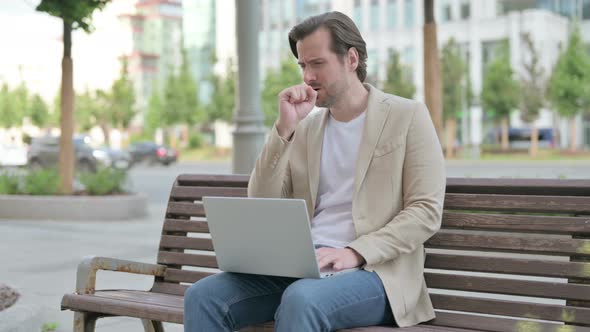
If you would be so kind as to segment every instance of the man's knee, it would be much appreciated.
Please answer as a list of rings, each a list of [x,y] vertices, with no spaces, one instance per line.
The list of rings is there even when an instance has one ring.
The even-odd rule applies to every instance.
[[[286,289],[281,299],[281,303],[275,315],[275,320],[280,320],[288,317],[295,318],[298,320],[314,321],[317,323],[325,323],[325,315],[320,309],[316,292],[309,286],[309,280],[301,280],[293,284]]]

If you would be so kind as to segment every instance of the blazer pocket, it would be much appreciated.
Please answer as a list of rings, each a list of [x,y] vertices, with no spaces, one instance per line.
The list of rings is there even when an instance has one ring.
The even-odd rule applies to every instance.
[[[403,136],[399,136],[382,144],[377,146],[374,152],[373,157],[376,158],[381,157],[387,155],[391,153],[400,147],[405,143],[405,137]]]

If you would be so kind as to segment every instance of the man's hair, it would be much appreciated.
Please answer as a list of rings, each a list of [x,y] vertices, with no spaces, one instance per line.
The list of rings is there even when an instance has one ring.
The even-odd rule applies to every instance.
[[[297,42],[305,38],[317,30],[322,27],[327,29],[331,35],[331,42],[330,49],[335,53],[341,57],[346,55],[349,49],[353,47],[357,50],[359,57],[358,65],[356,71],[358,78],[363,83],[367,75],[366,64],[367,57],[366,44],[354,22],[349,17],[342,13],[337,11],[333,11],[308,18],[291,29],[288,36],[291,50],[295,57],[298,58],[298,54],[296,46]]]

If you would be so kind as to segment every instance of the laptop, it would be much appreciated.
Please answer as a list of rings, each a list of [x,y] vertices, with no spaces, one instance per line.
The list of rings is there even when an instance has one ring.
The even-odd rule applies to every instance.
[[[305,200],[299,199],[251,198],[214,197],[202,197],[219,269],[223,271],[300,278],[323,278],[354,271],[359,269],[348,269],[340,271],[326,270],[320,272],[317,262]]]

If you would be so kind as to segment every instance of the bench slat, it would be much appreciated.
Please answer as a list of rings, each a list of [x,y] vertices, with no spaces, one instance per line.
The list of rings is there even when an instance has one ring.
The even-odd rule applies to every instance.
[[[214,251],[213,247],[212,240],[207,238],[194,238],[183,236],[164,235],[161,237],[160,248],[185,249],[201,250],[210,251]]]
[[[155,293],[184,296],[185,291],[190,287],[187,285],[175,283],[163,282],[155,282],[153,286],[151,291]]]
[[[522,237],[506,235],[490,235],[447,233],[440,233],[436,234],[426,242],[426,246],[430,248],[455,249],[467,250],[490,251],[554,255],[568,256],[575,255],[590,255],[590,240],[549,238],[537,237]]]
[[[490,293],[547,298],[573,300],[590,300],[590,285],[574,284],[551,282],[546,282],[497,278],[475,276],[453,275],[437,273],[425,273],[426,282],[429,288],[446,289]]]
[[[184,202],[169,202],[168,207],[166,213],[168,217],[178,216],[193,217],[205,217],[205,212],[202,203]]]
[[[197,220],[175,219],[171,218],[167,218],[164,223],[163,230],[166,232],[182,232],[205,233],[209,233],[208,225],[205,218],[197,218]]]
[[[165,273],[164,280],[170,282],[180,282],[193,283],[205,277],[215,274],[214,272],[191,271],[178,269],[168,268]]]
[[[586,217],[563,217],[555,216],[521,215],[489,214],[444,212],[443,216],[442,227],[446,229],[485,230],[507,232],[516,232],[562,234],[568,235],[575,234],[590,234],[590,216]]]
[[[569,307],[558,305],[542,304],[527,302],[512,301],[476,298],[458,296],[435,294],[430,294],[434,308],[446,310],[472,312],[496,315],[539,319],[577,324],[590,324],[590,308],[574,307]]]
[[[543,261],[530,259],[512,258],[485,257],[427,253],[425,265],[425,268],[463,271],[484,272],[535,276],[565,278],[571,278],[590,279],[590,263],[575,262]]]
[[[230,175],[202,174],[180,174],[176,180],[178,185],[185,186],[199,186],[222,187],[242,187],[246,188],[248,184],[249,176],[247,175]]]
[[[194,254],[188,254],[184,253],[172,252],[160,251],[158,255],[158,259],[157,264],[163,264],[184,265],[198,267],[205,267],[216,268],[218,267],[215,256]]]
[[[479,194],[459,194],[449,193],[445,195],[444,209],[458,209],[496,211],[527,212],[563,213],[590,214],[590,197],[568,196],[538,196]]]
[[[477,315],[465,314],[450,312],[441,312],[436,309],[436,318],[428,323],[437,326],[445,326],[489,331],[506,332],[583,332],[590,332],[590,328],[581,326],[567,325],[545,322],[541,322],[525,321],[507,318],[491,317]]]
[[[207,196],[241,197],[247,197],[247,192],[246,188],[226,187],[211,187],[197,186],[193,187],[183,186],[173,186],[171,193],[171,198],[175,200],[202,200],[202,197]]]
[[[447,178],[446,189],[446,193],[465,193],[488,194],[534,195],[569,196],[590,196],[589,187],[590,189],[590,180],[586,179],[513,179],[491,178]]]

